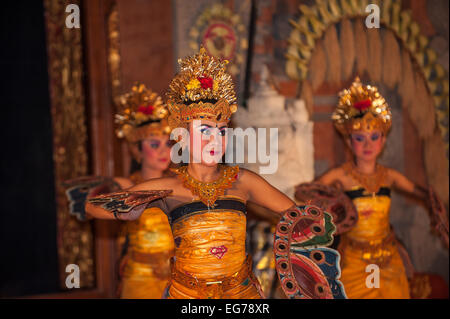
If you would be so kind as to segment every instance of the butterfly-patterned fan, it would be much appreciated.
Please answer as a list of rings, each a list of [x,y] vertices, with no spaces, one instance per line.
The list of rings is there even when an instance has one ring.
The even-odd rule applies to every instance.
[[[430,215],[431,224],[435,231],[440,237],[443,242],[448,249],[449,245],[449,222],[447,213],[446,209],[444,205],[433,189],[430,186],[428,189],[428,200],[431,207],[431,217]]]
[[[97,197],[88,198],[88,202],[94,205],[99,206],[108,211],[120,213],[128,213],[135,208],[142,205],[147,204],[155,200],[168,196],[173,190],[150,190],[148,191],[121,191],[113,193],[106,194],[95,196]]]
[[[69,213],[76,216],[79,220],[83,221],[86,220],[85,204],[88,197],[92,197],[101,194],[111,193],[119,190],[120,186],[110,177],[93,176],[87,176],[85,177],[81,177],[63,182],[62,184],[66,189],[65,193],[69,202]]]
[[[307,205],[294,208],[286,211],[277,226],[274,241],[274,250],[277,270],[281,285],[288,298],[295,299],[333,299],[346,298],[342,283],[338,279],[340,275],[340,256],[337,251],[324,246],[330,245],[333,240],[332,236],[336,229],[332,221],[332,217],[317,206]]]
[[[321,207],[333,216],[333,222],[336,227],[336,231],[335,235],[339,235],[346,232],[355,226],[358,219],[358,215],[356,209],[351,200],[338,186],[339,185],[328,186],[317,183],[303,183],[295,187],[295,198],[308,204]]]

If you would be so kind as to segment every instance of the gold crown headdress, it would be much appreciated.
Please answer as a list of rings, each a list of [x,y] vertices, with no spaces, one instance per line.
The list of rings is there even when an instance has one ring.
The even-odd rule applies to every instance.
[[[116,133],[119,138],[125,137],[129,142],[134,143],[146,138],[150,135],[170,134],[170,128],[167,122],[168,112],[162,101],[161,97],[156,93],[146,88],[144,84],[136,83],[132,88],[131,92],[122,95],[118,97],[116,103],[118,107],[118,112],[115,116],[115,122],[119,126]]]
[[[345,89],[339,93],[340,98],[337,107],[332,116],[335,126],[342,135],[349,135],[353,131],[363,130],[364,131],[371,131],[379,128],[384,134],[388,132],[391,126],[391,120],[392,116],[388,105],[384,98],[379,93],[377,87],[369,85],[364,86],[357,76],[349,89]]]
[[[181,70],[174,78],[171,83],[167,95],[167,103],[170,114],[168,118],[169,124],[172,129],[179,127],[187,127],[187,124],[193,120],[200,119],[205,119],[217,122],[228,122],[232,115],[237,109],[235,93],[231,75],[226,72],[226,68],[227,60],[220,60],[207,54],[205,49],[201,47],[199,53],[184,59],[178,59]]]

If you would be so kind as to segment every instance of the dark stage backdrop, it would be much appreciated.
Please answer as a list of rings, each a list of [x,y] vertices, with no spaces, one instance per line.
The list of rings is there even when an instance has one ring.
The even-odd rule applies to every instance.
[[[0,37],[1,48],[0,52],[1,88],[0,102],[1,108],[1,150],[0,255],[0,297],[13,297],[59,291],[58,284],[56,214],[52,152],[52,138],[45,35],[44,10],[42,1],[8,1],[3,3],[0,12]]]

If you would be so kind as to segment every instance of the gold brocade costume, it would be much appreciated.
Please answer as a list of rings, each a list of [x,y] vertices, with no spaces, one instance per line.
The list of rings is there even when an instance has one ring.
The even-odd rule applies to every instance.
[[[123,261],[126,263],[121,282],[121,298],[144,299],[160,299],[170,276],[170,259],[173,254],[174,244],[170,226],[166,216],[160,208],[151,208],[145,210],[138,220],[126,223],[126,234],[128,238],[127,253]],[[137,144],[151,136],[167,135],[171,132],[167,122],[168,111],[163,103],[162,99],[158,94],[147,88],[141,83],[136,83],[129,92],[118,97],[116,101],[118,112],[115,116],[117,127],[116,133],[119,138],[125,138],[129,144],[130,150],[135,160],[140,164],[142,155]],[[137,184],[144,182],[141,173],[137,172],[130,176],[132,183]]]
[[[245,241],[246,235],[246,203],[239,198],[226,196],[225,190],[231,188],[238,175],[239,168],[219,164],[218,171],[220,176],[217,180],[210,182],[199,181],[189,174],[189,166],[182,166],[174,170],[182,182],[182,186],[200,199],[180,205],[168,213],[172,228],[175,245],[175,254],[170,282],[164,297],[176,299],[199,298],[203,299],[207,298],[242,299],[259,298],[263,296],[257,280],[252,273],[250,259],[246,253]],[[182,127],[187,129],[194,120],[206,120],[218,123],[229,123],[231,116],[237,109],[236,96],[231,75],[225,70],[228,61],[209,56],[203,46],[197,54],[179,60],[180,70],[171,82],[167,93],[168,121],[174,135],[177,136],[176,129]]]
[[[251,266],[245,250],[246,225],[245,202],[235,197],[221,196],[215,203],[214,208],[209,208],[199,200],[179,206],[170,213],[175,244],[175,261],[172,267],[172,278],[165,297],[177,299],[198,298],[251,299],[263,297],[258,281],[251,272]]]
[[[174,244],[172,233],[167,217],[161,209],[153,207],[145,210],[138,220],[126,223],[128,242],[128,248],[126,258],[126,264],[123,276],[121,298],[134,299],[160,299],[167,284],[170,277],[170,258],[173,256]],[[136,180],[138,175],[134,174],[131,179]]]
[[[399,254],[395,237],[390,227],[389,221],[390,203],[390,189],[383,186],[386,180],[387,168],[377,164],[373,174],[363,174],[358,171],[354,164],[349,162],[342,166],[347,175],[357,181],[358,185],[346,193],[352,200],[358,213],[358,220],[354,228],[342,235],[341,241],[338,249],[342,257],[341,265],[342,269],[341,281],[344,285],[346,293],[348,298],[367,299],[384,298],[388,299],[409,298],[409,287],[403,262]],[[355,131],[373,132],[378,131],[387,134],[392,124],[392,115],[388,104],[375,86],[362,84],[358,76],[351,86],[339,93],[339,102],[333,114],[332,119],[337,130],[347,139]],[[378,266],[379,271],[371,267],[367,268],[368,264]],[[377,275],[379,273],[379,288],[376,284]]]
[[[409,298],[409,287],[403,262],[399,254],[395,238],[389,223],[390,202],[390,188],[383,187],[375,194],[367,194],[362,187],[356,187],[346,193],[351,197],[358,212],[358,221],[355,227],[348,232],[342,235],[338,250],[341,254],[342,258],[341,266],[342,270],[341,280],[344,285],[347,297],[351,299],[402,299]],[[372,269],[366,272],[366,268],[370,263],[379,266],[379,288],[368,288],[365,281],[374,282],[367,277],[375,273]]]

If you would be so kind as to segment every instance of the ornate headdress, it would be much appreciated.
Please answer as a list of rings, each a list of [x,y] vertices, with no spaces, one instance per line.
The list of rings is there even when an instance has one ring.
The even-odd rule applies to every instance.
[[[217,122],[228,122],[231,116],[237,109],[236,98],[231,75],[226,72],[227,59],[222,61],[207,54],[205,49],[201,47],[199,53],[184,59],[178,59],[181,70],[174,78],[171,83],[167,95],[167,103],[170,114],[168,118],[169,125],[173,129],[177,127],[187,127],[188,123],[194,120],[208,119]]]
[[[368,85],[364,86],[357,76],[349,89],[345,89],[339,93],[340,99],[337,107],[332,116],[335,125],[339,132],[345,136],[351,134],[351,132],[360,130],[367,131],[378,129],[384,133],[388,132],[391,126],[391,120],[392,116],[388,105],[384,98],[379,93],[376,87]]]
[[[144,84],[136,83],[132,88],[131,92],[125,94],[118,97],[116,103],[118,107],[118,112],[115,116],[115,121],[119,126],[116,133],[119,138],[125,137],[129,142],[133,143],[146,138],[150,134],[155,135],[166,134],[170,134],[170,127],[168,126],[167,119],[168,112],[162,101],[161,97],[156,93],[146,88]]]

